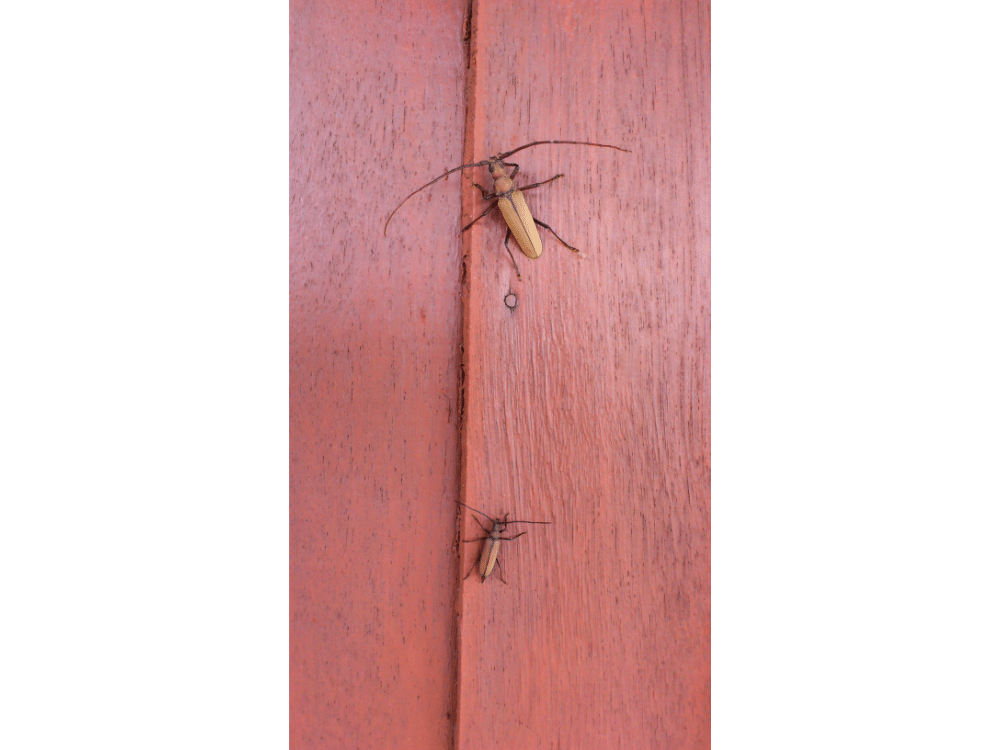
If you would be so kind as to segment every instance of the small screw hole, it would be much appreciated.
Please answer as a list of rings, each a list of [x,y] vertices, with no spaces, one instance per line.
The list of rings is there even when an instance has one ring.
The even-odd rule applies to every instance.
[[[504,299],[504,303],[510,310],[514,310],[517,306],[517,297],[511,292],[506,295]]]

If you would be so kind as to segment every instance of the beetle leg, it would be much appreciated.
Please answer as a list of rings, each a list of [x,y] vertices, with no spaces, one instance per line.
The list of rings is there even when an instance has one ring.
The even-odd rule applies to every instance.
[[[481,191],[482,197],[486,200],[491,200],[498,197],[497,193],[489,192],[482,186],[477,183],[473,183],[473,186]]]
[[[463,581],[465,580],[472,574],[473,570],[475,570],[478,565],[479,560],[478,559],[474,560],[473,566],[467,574],[463,579]]]
[[[464,543],[468,543],[481,541],[491,538],[487,536],[488,537],[474,538],[476,539],[466,540],[460,540]]]
[[[536,217],[533,217],[536,225],[541,226],[549,230],[558,241],[570,250],[579,254],[582,258],[586,258],[587,256],[581,253],[579,249],[572,246],[567,243],[561,238],[558,235],[549,225],[543,222]]]
[[[522,532],[512,537],[509,538],[505,537],[499,537],[499,538],[504,540],[511,541],[517,538],[526,534],[528,532]]]
[[[504,244],[509,254],[514,265],[517,276],[520,281],[521,279],[521,275],[516,262],[512,253],[509,247],[509,240],[512,234],[510,228],[508,227],[505,237]]]
[[[494,203],[488,208],[479,216],[467,225],[463,227],[460,233],[467,230],[474,224],[484,217],[494,209],[498,205],[495,200]]]
[[[561,174],[557,174],[557,175],[549,179],[542,182],[533,184],[528,186],[518,188],[521,192],[541,186],[560,178],[565,175]]]
[[[505,579],[503,578],[502,569],[499,559],[496,560],[496,565],[500,579],[505,585],[508,585]]]

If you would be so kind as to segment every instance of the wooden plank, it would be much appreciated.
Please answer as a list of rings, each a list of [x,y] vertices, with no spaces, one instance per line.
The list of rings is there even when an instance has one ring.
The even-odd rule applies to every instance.
[[[624,144],[633,154],[571,146],[542,146],[517,154],[522,185],[563,173],[565,178],[529,194],[531,210],[589,256],[581,261],[542,231],[545,250],[539,261],[518,257],[524,280],[519,283],[502,244],[504,229],[499,219],[485,219],[470,230],[465,246],[465,425],[463,439],[463,498],[488,513],[555,521],[554,526],[534,526],[500,552],[508,587],[495,578],[465,580],[461,593],[458,748],[638,747],[705,748],[710,744],[709,167],[709,3],[694,0],[669,3],[620,2],[513,4],[478,1],[474,8],[466,162],[536,139],[563,138]],[[482,208],[466,175],[464,215],[469,222]],[[462,571],[472,567],[480,545],[466,544]],[[465,538],[483,535],[470,518],[465,519]],[[502,302],[511,290],[519,297],[513,313]]]
[[[408,190],[461,159],[464,8],[454,4],[386,11],[371,3],[338,8],[296,1],[291,22],[291,745],[314,746],[522,747],[707,746],[709,741],[709,525],[708,6],[689,2],[666,8],[594,4],[584,13],[567,6],[476,6],[465,127],[468,159],[545,136],[623,142],[634,154],[547,145],[519,154],[521,185],[565,171],[564,179],[528,195],[533,211],[590,256],[581,261],[543,234],[546,250],[539,261],[519,260],[525,279],[518,283],[502,244],[502,223],[488,218],[469,233],[460,257],[457,181],[416,198],[383,240],[380,222]],[[489,512],[557,521],[507,545],[500,557],[509,584],[465,580],[456,606],[455,585],[480,549],[472,543],[458,571],[454,543],[460,409],[467,418],[462,476],[466,501]],[[515,312],[502,305],[508,290],[520,298]],[[459,371],[460,325],[466,353],[464,376]],[[456,300],[464,278],[464,322]],[[478,526],[467,520],[466,536],[479,536]]]
[[[457,186],[425,195],[384,238],[381,225],[394,204],[416,184],[460,159],[463,123],[465,2],[447,0],[399,7],[373,2],[323,3],[293,0],[290,11],[290,400],[290,743],[292,748],[450,748],[453,744],[456,555],[455,546],[459,469],[460,241],[457,236],[460,201]]]

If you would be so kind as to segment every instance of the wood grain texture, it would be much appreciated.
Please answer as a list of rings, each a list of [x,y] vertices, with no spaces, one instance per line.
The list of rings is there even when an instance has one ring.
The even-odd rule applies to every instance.
[[[455,661],[456,517],[459,483],[460,247],[458,190],[435,191],[412,201],[404,220],[384,239],[381,226],[395,202],[443,165],[459,163],[464,123],[464,2],[441,0],[399,7],[375,2],[327,3],[292,0],[290,12],[290,414],[290,743],[292,748],[452,748]]]
[[[709,5],[706,1],[507,4],[474,0],[471,6],[450,0],[396,4],[291,2],[290,119],[290,474],[290,726],[291,748],[707,748],[710,742],[709,419]],[[485,169],[443,181],[409,201],[382,236],[382,222],[406,193],[450,167],[548,137],[625,145],[633,154],[571,145],[542,145],[516,154],[522,187],[564,172],[566,177],[524,195],[533,214],[589,256],[583,260],[541,229],[542,257],[530,261],[513,248],[524,278],[519,283],[503,245],[505,226],[497,211],[459,238],[458,230],[485,207],[472,182],[487,183]],[[493,515],[547,522],[499,549],[504,578],[463,577],[481,555],[482,545],[457,543],[484,534],[458,499]],[[512,290],[519,300],[513,311],[502,300]]]
[[[530,184],[564,172],[566,177],[527,196],[533,213],[589,256],[583,261],[542,231],[546,251],[537,262],[518,258],[524,281],[519,283],[502,246],[504,227],[490,218],[475,225],[466,241],[465,318],[466,389],[463,458],[463,501],[492,514],[556,522],[505,545],[500,555],[509,587],[495,579],[464,581],[461,602],[458,748],[706,748],[710,744],[709,328],[709,5],[703,2],[502,4],[480,0],[474,7],[465,162],[539,139],[577,139],[624,145],[634,154],[576,146],[540,146],[517,154],[519,184]],[[464,221],[479,214],[476,190],[465,189]],[[513,312],[502,303],[511,289],[520,301]],[[479,549],[464,550],[463,566],[471,565]],[[466,539],[477,528],[466,514]]]

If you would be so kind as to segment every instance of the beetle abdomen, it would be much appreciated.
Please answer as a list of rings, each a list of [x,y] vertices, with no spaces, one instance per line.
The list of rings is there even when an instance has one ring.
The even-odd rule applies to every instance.
[[[497,559],[500,546],[500,540],[491,537],[487,541],[482,553],[480,560],[479,571],[483,580],[491,574]]]
[[[509,196],[504,195],[499,198],[499,207],[506,222],[523,253],[530,259],[538,259],[542,252],[542,246],[538,230],[521,192],[516,189]]]

